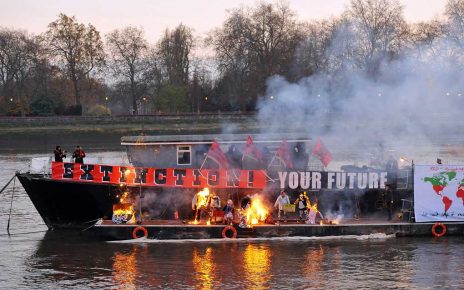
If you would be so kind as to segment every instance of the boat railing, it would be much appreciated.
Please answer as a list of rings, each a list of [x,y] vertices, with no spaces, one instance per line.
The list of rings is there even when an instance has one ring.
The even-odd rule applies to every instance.
[[[36,157],[31,159],[29,166],[29,171],[30,173],[47,175],[51,174],[51,166],[53,159],[52,157]]]
[[[51,175],[51,165],[54,160],[52,156],[48,156],[46,157],[36,157],[32,158],[29,164],[29,168],[28,172],[34,174]],[[102,156],[98,156],[96,157],[89,157],[85,158],[85,164],[107,164]],[[121,162],[116,162],[112,161],[114,162],[109,162],[113,165],[125,165],[125,166],[129,165],[128,163],[123,161]],[[73,162],[71,158],[68,158],[63,161],[66,162]]]
[[[412,189],[413,185],[413,173],[411,169],[402,169],[397,171],[396,182],[396,188],[401,190]]]

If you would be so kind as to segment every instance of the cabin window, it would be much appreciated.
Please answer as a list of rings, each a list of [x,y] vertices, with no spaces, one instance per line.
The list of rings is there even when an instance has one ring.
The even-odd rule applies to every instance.
[[[181,146],[177,146],[177,165],[191,165],[191,146],[187,146],[183,145]]]

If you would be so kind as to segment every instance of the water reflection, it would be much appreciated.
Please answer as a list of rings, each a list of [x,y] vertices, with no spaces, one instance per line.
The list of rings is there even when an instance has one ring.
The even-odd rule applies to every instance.
[[[195,273],[196,287],[200,289],[211,289],[215,288],[214,285],[218,283],[215,274],[216,269],[216,265],[213,259],[213,249],[210,245],[203,250],[203,251],[196,247],[193,248],[193,253],[192,260],[193,266]]]
[[[303,266],[303,273],[305,278],[311,282],[311,286],[316,287],[322,287],[322,277],[319,273],[323,271],[324,254],[324,250],[321,244],[318,248],[310,248],[306,251],[305,260]]]
[[[136,289],[137,265],[137,248],[134,244],[132,251],[128,253],[116,252],[113,258],[113,285],[115,285],[116,289]]]
[[[243,253],[243,274],[246,281],[250,288],[255,289],[263,289],[268,288],[267,285],[270,278],[271,256],[271,251],[269,245],[261,244],[248,244],[245,249]]]

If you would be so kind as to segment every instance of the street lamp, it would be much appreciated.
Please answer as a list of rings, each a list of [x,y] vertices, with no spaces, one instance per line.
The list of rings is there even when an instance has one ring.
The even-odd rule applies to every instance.
[[[143,100],[142,111],[144,115],[147,114],[147,110],[146,105],[147,97],[145,96],[144,95]]]

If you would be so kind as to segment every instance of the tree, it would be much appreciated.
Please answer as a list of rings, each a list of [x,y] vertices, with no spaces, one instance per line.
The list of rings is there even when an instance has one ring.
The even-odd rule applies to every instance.
[[[28,104],[27,98],[26,85],[36,64],[36,56],[39,49],[39,44],[35,38],[28,35],[26,32],[17,30],[1,29],[0,32],[0,90],[6,98],[9,98],[14,101],[18,105],[21,115],[24,116],[27,110]]]
[[[447,28],[447,34],[461,49],[464,45],[464,0],[448,0],[446,7],[446,13],[445,13],[449,20]]]
[[[403,8],[397,0],[351,0],[351,7],[347,10],[346,15],[351,24],[356,36],[353,40],[356,42],[355,61],[359,67],[365,68],[367,72],[374,75],[379,66],[379,62],[386,57],[390,58],[399,52],[403,43],[404,32],[407,31],[407,26],[403,18]]]
[[[132,108],[133,114],[137,114],[137,101],[140,97],[139,82],[143,75],[146,65],[146,56],[148,44],[144,37],[144,33],[142,29],[129,26],[120,30],[117,29],[107,35],[107,45],[112,59],[115,76],[121,76],[124,78],[128,79],[130,86],[130,91],[132,102]]]
[[[232,10],[221,28],[214,31],[210,37],[210,41],[216,53],[222,77],[229,80],[223,83],[230,87],[229,96],[242,98],[239,105],[244,109],[253,107],[258,95],[264,93],[266,78],[276,74],[287,76],[290,68],[297,45],[303,38],[301,27],[296,21],[295,15],[286,4],[271,4],[261,3],[254,7],[243,8]]]
[[[192,30],[184,25],[182,23],[172,31],[166,29],[163,37],[158,44],[157,54],[162,66],[163,71],[167,78],[169,84],[180,86],[184,86],[188,84],[189,78],[190,63],[191,57],[191,52],[194,46],[194,40]]]
[[[88,26],[78,23],[76,17],[69,17],[64,14],[60,14],[57,20],[48,25],[48,29],[45,35],[51,55],[56,58],[65,70],[69,79],[73,82],[74,90],[75,104],[81,106],[80,85],[81,80],[87,77],[98,67],[104,65],[105,59],[105,55],[103,49],[103,44],[100,37],[100,33],[90,23]]]
[[[332,20],[314,21],[304,26],[303,30],[304,38],[298,45],[296,49],[294,59],[290,73],[291,73],[291,80],[298,80],[303,77],[312,75],[319,72],[328,70],[328,50],[335,33],[342,22],[338,19],[330,19]]]

